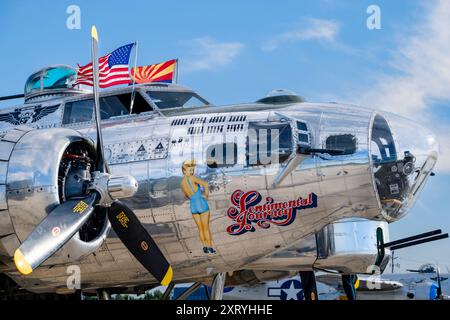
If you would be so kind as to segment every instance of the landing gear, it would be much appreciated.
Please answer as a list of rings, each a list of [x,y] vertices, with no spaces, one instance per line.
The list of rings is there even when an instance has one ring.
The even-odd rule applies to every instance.
[[[317,288],[315,276],[314,271],[300,271],[299,273],[300,275],[302,286],[303,287],[305,300],[318,300]]]
[[[99,289],[97,292],[97,296],[98,300],[111,300],[111,296],[108,290],[104,289]]]
[[[185,300],[193,293],[203,285],[205,292],[205,294],[208,300],[222,300],[226,277],[226,272],[222,272],[215,275],[212,284],[211,289],[211,293],[209,293],[208,287],[200,282],[195,282],[188,288],[181,293],[178,297],[174,297],[175,300]],[[173,289],[175,285],[171,282],[166,289],[161,299],[162,300],[168,300]]]
[[[173,290],[173,289],[175,286],[175,285],[172,281],[167,287],[163,294],[163,297],[162,295],[161,300],[170,300],[170,295]]]
[[[223,295],[226,278],[226,274],[225,272],[221,272],[215,275],[214,280],[213,280],[210,300],[221,300],[223,299]]]
[[[176,298],[175,300],[184,300],[186,299],[202,285],[202,283],[200,282],[196,282],[187,289],[177,297]]]
[[[342,275],[342,282],[343,288],[348,300],[356,300],[356,288],[357,276],[355,275]]]

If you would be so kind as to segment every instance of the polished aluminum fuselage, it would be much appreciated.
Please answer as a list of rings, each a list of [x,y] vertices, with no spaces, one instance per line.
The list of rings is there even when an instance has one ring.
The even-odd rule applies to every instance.
[[[370,154],[370,130],[376,111],[347,105],[300,103],[280,106],[254,104],[193,109],[163,115],[157,112],[140,116],[121,117],[103,121],[102,126],[107,159],[112,173],[133,175],[139,183],[138,191],[134,197],[126,200],[153,237],[174,268],[174,281],[181,282],[206,279],[217,272],[247,269],[272,270],[287,270],[310,269],[315,262],[321,267],[332,269],[332,263],[327,263],[327,257],[336,258],[337,247],[316,243],[311,247],[304,241],[312,239],[328,225],[346,218],[360,218],[378,221],[367,237],[360,236],[361,251],[355,246],[345,252],[346,257],[357,257],[359,252],[375,260],[376,247],[375,228],[379,226],[387,230],[375,185]],[[310,129],[311,141],[313,148],[324,148],[325,139],[331,135],[350,133],[356,137],[356,152],[350,155],[334,156],[309,156],[276,187],[272,187],[274,180],[284,163],[265,166],[247,166],[245,162],[246,139],[249,122],[262,122],[283,116],[307,122]],[[65,288],[68,275],[66,266],[74,264],[80,266],[82,286],[86,289],[121,286],[138,286],[156,282],[127,250],[112,231],[106,240],[95,253],[75,262],[66,258],[67,251],[62,250],[28,277],[22,277],[10,265],[4,267],[4,271],[22,286],[37,291],[52,291]],[[271,197],[278,202],[307,197],[311,193],[317,194],[317,207],[298,211],[296,219],[287,226],[272,225],[266,229],[256,227],[256,231],[232,236],[225,230],[234,222],[227,214],[232,193],[238,189],[245,191],[256,190],[264,197]],[[187,159],[195,159],[197,163],[195,174],[208,182],[210,186],[209,204],[211,215],[210,226],[214,247],[218,253],[204,255],[197,228],[189,208],[189,201],[181,190],[182,162]],[[212,170],[206,164],[206,148],[221,141],[236,142],[239,151],[237,165]],[[299,255],[297,261],[283,259],[283,253],[296,248],[317,252],[317,245],[322,246],[322,263],[316,253]],[[33,228],[33,223],[14,224],[15,237],[21,242]],[[67,126],[95,139],[94,124],[90,122]],[[348,272],[365,272],[367,265],[374,262],[366,262],[349,267]],[[61,111],[57,111],[48,122],[61,127]],[[29,209],[30,221],[41,220],[44,214]],[[15,211],[11,216],[21,214]]]

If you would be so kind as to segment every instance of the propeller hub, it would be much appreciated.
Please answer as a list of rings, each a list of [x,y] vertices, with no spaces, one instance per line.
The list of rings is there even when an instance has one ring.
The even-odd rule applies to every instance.
[[[108,183],[108,192],[110,196],[114,199],[119,199],[126,198],[134,196],[137,191],[138,187],[138,183],[133,176],[126,175],[124,176],[110,176]]]
[[[91,190],[98,192],[100,196],[100,201],[99,199],[98,205],[105,207],[109,207],[115,200],[120,199],[126,198],[134,196],[137,191],[138,187],[138,183],[134,177],[127,175],[120,176],[116,175],[112,175],[108,173],[102,173],[97,171],[93,173],[93,180],[89,188]]]

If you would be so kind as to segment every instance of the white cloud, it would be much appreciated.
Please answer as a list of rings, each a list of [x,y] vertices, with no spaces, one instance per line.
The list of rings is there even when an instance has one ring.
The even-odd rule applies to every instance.
[[[334,21],[330,20],[317,19],[313,18],[308,18],[303,21],[295,30],[283,33],[271,39],[261,47],[265,51],[272,51],[279,47],[279,45],[285,42],[292,42],[308,40],[316,40],[330,42],[334,42],[340,28],[338,23]]]
[[[416,25],[413,34],[401,39],[394,58],[392,64],[397,70],[397,75],[384,75],[380,76],[375,86],[362,96],[362,103],[374,106],[403,115],[432,127],[438,136],[441,147],[441,153],[438,162],[438,170],[445,171],[450,171],[450,131],[448,122],[437,122],[433,119],[430,110],[434,101],[438,100],[450,102],[450,0],[436,0],[429,3],[423,21]]]
[[[450,136],[450,125],[449,124],[445,125],[439,125],[433,127],[433,131],[437,134],[440,145],[440,152],[438,161],[437,166],[437,171],[443,172],[450,173],[450,140],[449,142]]]
[[[191,40],[189,43],[190,50],[192,57],[185,59],[186,63],[183,67],[183,72],[209,70],[214,70],[219,67],[223,67],[231,64],[244,48],[244,44],[237,42],[219,42],[209,37],[204,37]]]

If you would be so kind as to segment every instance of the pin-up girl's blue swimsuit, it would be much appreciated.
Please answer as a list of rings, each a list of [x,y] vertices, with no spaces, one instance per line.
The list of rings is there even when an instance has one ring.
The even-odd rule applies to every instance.
[[[190,209],[192,214],[200,214],[209,211],[209,207],[208,203],[204,197],[201,190],[200,186],[199,185],[196,192],[195,192],[193,187],[190,182],[187,178],[187,182],[193,193],[193,194],[190,199]]]

